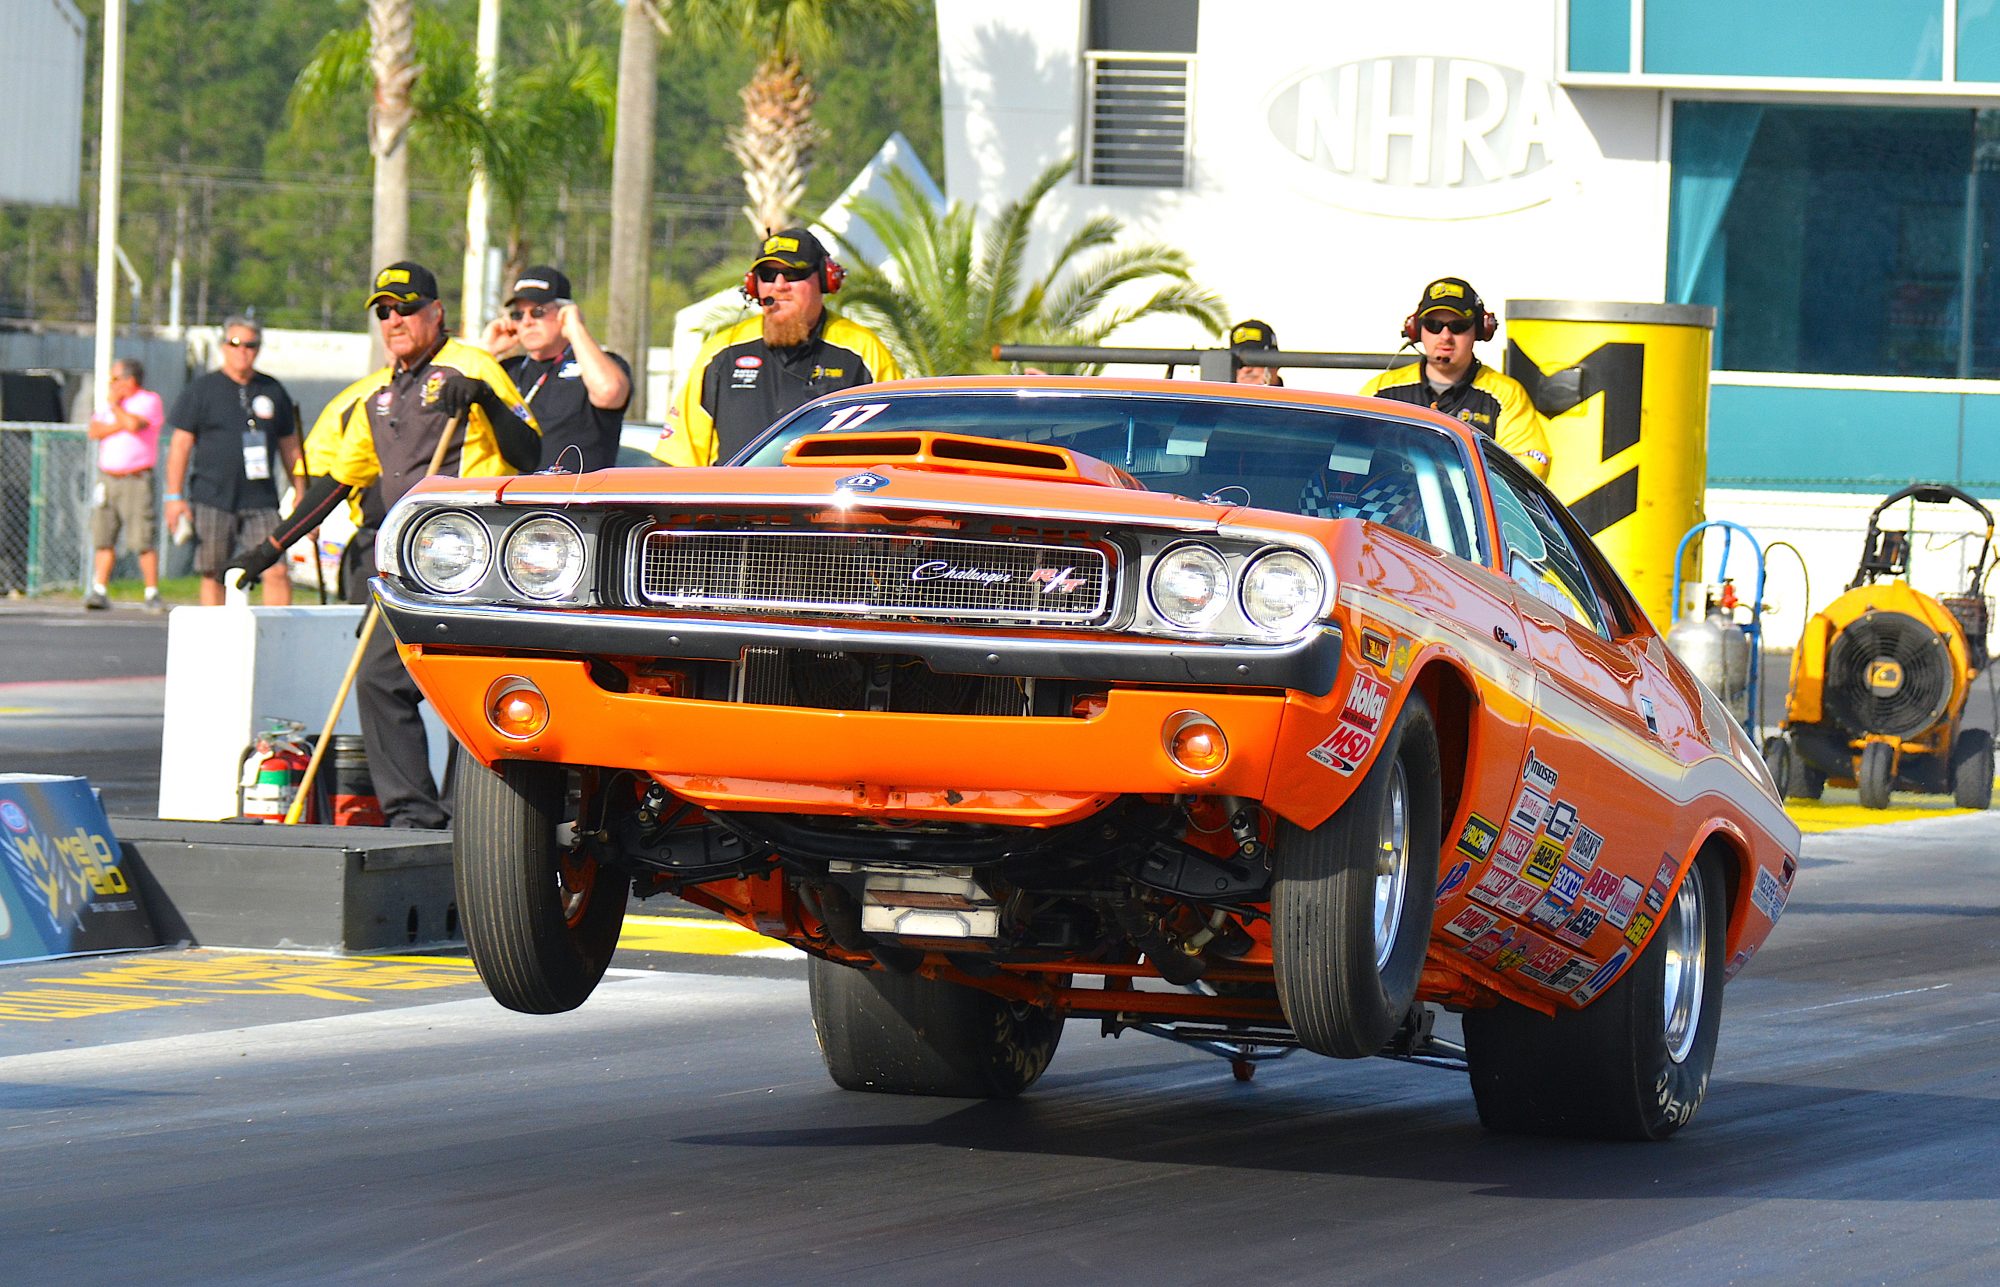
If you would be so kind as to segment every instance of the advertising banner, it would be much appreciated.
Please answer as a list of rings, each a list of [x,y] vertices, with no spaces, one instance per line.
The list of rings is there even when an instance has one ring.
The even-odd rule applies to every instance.
[[[120,866],[121,850],[101,806],[86,779],[26,774],[0,774],[0,962],[158,946],[158,939],[141,896]]]

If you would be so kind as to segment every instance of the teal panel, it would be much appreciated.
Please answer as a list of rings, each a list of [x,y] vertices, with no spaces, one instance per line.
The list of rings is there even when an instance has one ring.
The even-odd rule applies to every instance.
[[[1942,77],[1943,0],[1820,0],[1809,7],[1775,4],[1746,4],[1739,0],[1646,0],[1643,71],[1653,74],[1935,80]]]
[[[1985,394],[1963,395],[1964,421],[1961,486],[1980,495],[2000,494],[2000,396]]]
[[[1976,6],[1962,2],[1959,7],[1956,65],[1958,80],[2000,81],[2000,11],[1991,6]]]
[[[1719,385],[1711,386],[1708,461],[1709,484],[1716,486],[1888,490],[1914,480],[1959,481],[1960,420],[1967,404],[1997,401],[1985,396],[1869,390],[1759,387]],[[2000,455],[2000,409],[1985,411],[1988,462]],[[1990,463],[1981,472],[1997,472]]]
[[[1571,72],[1626,73],[1630,72],[1630,0],[1568,0],[1568,67]]]

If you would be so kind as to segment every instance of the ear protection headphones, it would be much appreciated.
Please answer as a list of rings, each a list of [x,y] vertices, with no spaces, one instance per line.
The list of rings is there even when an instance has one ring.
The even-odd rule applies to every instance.
[[[1475,339],[1480,342],[1491,341],[1497,330],[1497,317],[1486,309],[1482,298],[1474,291],[1470,303],[1477,321],[1473,331]],[[1422,329],[1419,315],[1414,313],[1406,317],[1402,325],[1402,334],[1407,344],[1414,345],[1419,344]]]
[[[822,267],[817,277],[823,294],[830,295],[838,293],[848,271],[837,261],[829,257],[823,260]],[[746,298],[753,300],[760,298],[757,289],[756,269],[754,267],[745,273],[741,289]]]

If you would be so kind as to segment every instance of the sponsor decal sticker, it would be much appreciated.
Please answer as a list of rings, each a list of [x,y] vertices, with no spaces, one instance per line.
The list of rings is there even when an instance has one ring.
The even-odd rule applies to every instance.
[[[1495,824],[1475,813],[1469,816],[1455,847],[1475,862],[1483,861],[1491,855],[1499,835],[1499,829]]]
[[[1655,917],[1640,911],[1632,917],[1630,925],[1625,934],[1625,938],[1636,947],[1643,943],[1655,924]]]
[[[1517,931],[1511,926],[1498,925],[1471,943],[1465,950],[1466,957],[1476,961],[1486,961],[1503,948],[1512,940]]]
[[[1357,671],[1343,710],[1341,722],[1328,738],[1307,752],[1309,757],[1343,775],[1351,775],[1372,749],[1391,690],[1388,684],[1366,671]]]
[[[1517,880],[1509,890],[1500,899],[1497,906],[1517,917],[1525,916],[1543,895],[1543,890],[1526,880]]]
[[[1446,931],[1464,940],[1471,941],[1491,930],[1498,922],[1497,916],[1480,908],[1469,906],[1445,925]]]
[[[1545,831],[1550,838],[1565,843],[1571,839],[1577,826],[1577,812],[1574,806],[1567,802],[1557,802],[1550,807],[1547,817]]]
[[[1524,880],[1532,881],[1539,887],[1548,888],[1563,857],[1564,846],[1544,836],[1536,842],[1530,858],[1521,875]]]
[[[1587,874],[1595,867],[1604,839],[1597,833],[1587,827],[1579,826],[1567,857]]]
[[[1645,896],[1646,905],[1650,911],[1657,913],[1662,911],[1667,890],[1672,884],[1677,873],[1678,866],[1672,856],[1663,854],[1661,863]]]
[[[1623,877],[1619,891],[1607,911],[1606,919],[1617,928],[1625,929],[1644,892],[1644,888],[1635,878]]]
[[[1513,969],[1522,963],[1527,957],[1526,948],[1520,944],[1510,944],[1494,955],[1490,964],[1494,970],[1502,972]]]
[[[1545,762],[1538,759],[1531,748],[1523,774],[1523,780],[1544,794],[1552,795],[1558,783],[1558,772]]]
[[[1619,891],[1622,878],[1615,872],[1606,868],[1593,871],[1585,883],[1581,892],[1582,899],[1608,910]]]
[[[1768,869],[1759,867],[1750,901],[1755,907],[1774,923],[1780,918],[1788,895],[1780,882]]]
[[[1343,720],[1371,733],[1377,731],[1391,692],[1390,686],[1385,682],[1364,672],[1357,672],[1354,683],[1349,692],[1342,715]]]
[[[1532,831],[1510,826],[1497,846],[1493,858],[1493,866],[1517,875],[1532,849],[1534,837]]]
[[[1569,905],[1552,895],[1548,895],[1535,905],[1530,914],[1532,919],[1545,925],[1552,927],[1561,925],[1569,915]]]
[[[1390,639],[1372,630],[1364,629],[1361,634],[1360,651],[1364,660],[1378,667],[1388,665],[1391,649]]]
[[[1557,991],[1567,991],[1581,984],[1596,968],[1596,963],[1584,957],[1574,956],[1566,964],[1552,974],[1548,981],[1548,986]]]
[[[1550,897],[1561,901],[1566,906],[1574,903],[1579,895],[1585,878],[1584,873],[1564,862],[1557,870],[1550,884]]]
[[[1622,946],[1579,986],[1570,993],[1572,999],[1580,1003],[1588,1002],[1615,978],[1631,958],[1631,949]]]
[[[889,485],[889,479],[870,470],[840,478],[836,485],[838,491],[871,493]]]
[[[1571,918],[1555,931],[1559,937],[1577,946],[1583,946],[1595,932],[1603,919],[1603,912],[1595,908],[1585,907],[1577,910]]]
[[[1528,831],[1533,831],[1539,828],[1551,804],[1548,798],[1527,785],[1522,786],[1510,817],[1512,823]]]
[[[1440,877],[1436,893],[1436,902],[1442,904],[1464,884],[1471,870],[1471,861],[1461,860],[1451,867],[1444,875]]]
[[[1545,980],[1555,971],[1560,969],[1572,959],[1570,951],[1560,945],[1539,939],[1539,946],[1531,952],[1521,968],[1521,972],[1539,980]]]
[[[1515,877],[1496,866],[1488,868],[1469,893],[1473,897],[1497,905],[1499,901],[1516,883]]]

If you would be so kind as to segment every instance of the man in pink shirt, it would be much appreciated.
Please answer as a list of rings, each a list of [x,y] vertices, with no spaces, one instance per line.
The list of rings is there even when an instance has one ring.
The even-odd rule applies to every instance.
[[[94,554],[93,583],[83,605],[88,609],[108,609],[108,585],[122,533],[126,552],[136,553],[145,585],[145,603],[149,611],[161,611],[164,606],[159,597],[153,474],[165,411],[160,395],[143,387],[144,371],[140,362],[130,358],[113,361],[110,377],[110,407],[96,412],[88,427],[89,438],[96,443],[99,477],[91,519]]]

